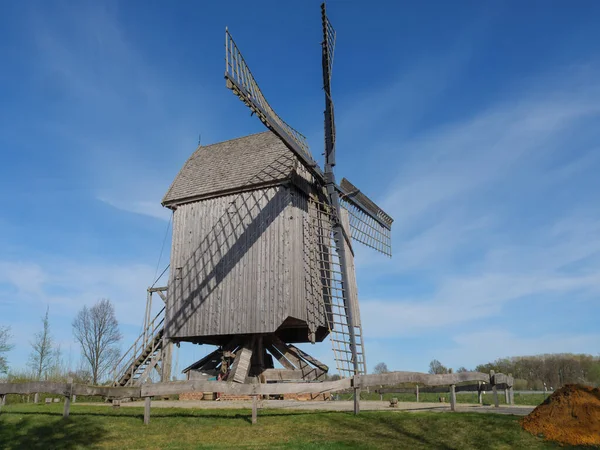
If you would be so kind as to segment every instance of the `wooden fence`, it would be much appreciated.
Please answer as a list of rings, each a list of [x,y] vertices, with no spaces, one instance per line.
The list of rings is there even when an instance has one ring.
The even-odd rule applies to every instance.
[[[76,395],[100,396],[112,399],[129,398],[145,400],[144,423],[149,423],[150,415],[151,397],[173,395],[196,391],[201,392],[215,392],[232,395],[249,395],[253,397],[252,418],[256,423],[257,403],[258,396],[267,395],[300,394],[324,394],[354,389],[354,413],[358,414],[360,407],[360,390],[364,388],[391,386],[406,383],[412,383],[425,386],[450,386],[450,396],[451,410],[455,411],[456,397],[456,385],[463,383],[489,383],[494,394],[495,406],[499,407],[497,391],[497,386],[504,386],[512,392],[513,378],[509,375],[491,373],[471,372],[437,375],[414,372],[392,372],[384,374],[361,375],[335,381],[252,384],[243,384],[227,382],[196,380],[145,384],[140,387],[111,387],[82,385],[70,382],[62,383],[52,382],[0,383],[0,409],[7,394],[28,394],[45,393],[63,395],[65,400],[63,417],[68,417],[70,408],[71,398]]]

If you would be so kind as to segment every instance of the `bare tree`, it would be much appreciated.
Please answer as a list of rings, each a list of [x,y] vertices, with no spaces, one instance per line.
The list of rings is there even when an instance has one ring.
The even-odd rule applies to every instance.
[[[81,345],[83,356],[87,362],[91,372],[93,384],[97,384],[106,372],[116,361],[119,355],[118,343],[122,337],[112,304],[109,299],[102,299],[90,308],[84,306],[77,315],[72,324],[75,338]]]
[[[374,374],[381,374],[388,373],[389,371],[387,366],[386,363],[382,362],[376,364],[373,371]]]
[[[32,348],[32,351],[29,358],[29,365],[33,373],[37,380],[42,379],[42,376],[46,376],[51,368],[54,361],[54,344],[52,335],[50,330],[49,317],[49,309],[48,306],[46,312],[42,319],[42,330],[34,335],[34,340],[30,344]]]
[[[13,346],[9,343],[12,336],[10,332],[10,327],[6,326],[0,326],[0,373],[8,373],[8,362],[6,357],[4,354],[11,350]]]
[[[449,369],[442,364],[441,362],[436,359],[435,359],[430,362],[429,367],[429,373],[432,374],[445,374],[449,373]]]
[[[463,366],[462,366],[457,369],[457,373],[462,373],[470,371],[467,369]]]

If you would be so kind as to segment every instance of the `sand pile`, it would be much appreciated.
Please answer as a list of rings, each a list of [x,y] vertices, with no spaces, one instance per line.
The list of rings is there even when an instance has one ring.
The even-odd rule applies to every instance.
[[[524,429],[535,435],[541,435],[546,439],[572,445],[600,445],[600,389],[579,385],[567,385],[555,392],[532,412],[521,420],[521,424]]]

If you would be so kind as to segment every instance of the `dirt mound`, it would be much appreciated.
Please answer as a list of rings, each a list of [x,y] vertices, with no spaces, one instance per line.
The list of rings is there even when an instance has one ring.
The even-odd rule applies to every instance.
[[[542,435],[545,439],[571,445],[600,445],[600,389],[579,385],[567,385],[555,392],[532,412],[521,420],[521,424],[524,429],[535,435]]]

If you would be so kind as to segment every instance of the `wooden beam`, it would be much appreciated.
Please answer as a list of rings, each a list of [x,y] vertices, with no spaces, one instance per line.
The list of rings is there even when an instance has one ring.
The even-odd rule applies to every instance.
[[[294,368],[299,369],[304,371],[308,365],[306,362],[302,361],[300,357],[292,352],[290,350],[288,346],[276,336],[272,336],[271,339],[272,344],[292,365],[293,363]]]
[[[73,385],[73,393],[77,395],[85,395],[96,396],[96,395],[113,398],[140,398],[141,394],[140,393],[141,387],[103,387],[80,385]]]
[[[309,363],[316,367],[325,373],[328,373],[329,367],[310,355],[293,345],[289,344],[289,348],[299,356]]]
[[[276,336],[271,336],[271,342],[276,349],[289,361],[297,368],[303,372],[303,379],[317,379],[322,375],[327,372],[328,367],[296,347],[290,344],[286,344]],[[309,358],[305,359],[305,354]],[[306,361],[310,360],[310,364]],[[315,367],[311,366],[313,363]]]
[[[491,378],[491,383],[496,385],[505,384],[509,387],[513,385],[514,383],[514,379],[512,376],[501,373],[494,373],[492,380]]]
[[[280,381],[297,380],[299,381],[303,379],[303,373],[299,370],[275,369],[265,369],[261,374],[266,381]]]
[[[63,418],[67,418],[69,417],[70,409],[70,404],[71,400],[69,396],[68,396],[66,397],[65,398],[64,409],[63,414]]]
[[[20,394],[24,395],[34,393],[45,393],[61,395],[65,395],[70,392],[75,395],[100,396],[108,397],[127,398],[127,397],[136,398],[140,398],[140,387],[123,387],[91,386],[75,384],[72,385],[72,391],[68,390],[67,383],[47,382],[29,382],[25,383],[0,383],[0,394]]]
[[[271,355],[273,355],[282,366],[289,370],[293,370],[298,369],[294,364],[287,359],[285,357],[282,353],[271,344],[269,344],[268,346],[267,344],[267,349]]]
[[[252,350],[253,344],[247,343],[241,348],[237,351],[236,356],[232,365],[230,373],[228,377],[228,381],[233,381],[239,383],[244,383],[249,373],[251,366]]]
[[[416,372],[391,372],[386,374],[356,375],[356,382],[360,388],[382,385],[394,385],[404,383],[418,383],[427,386],[440,386],[456,384],[471,381],[482,381],[489,382],[491,377],[487,374],[476,372],[465,372],[449,374],[434,375]]]
[[[455,391],[456,386],[454,384],[450,386],[450,401],[451,411],[456,411],[456,389]]]
[[[65,419],[69,417],[70,409],[71,398],[73,391],[73,382],[72,378],[69,378],[67,384],[67,390],[65,393],[65,401],[64,405],[63,418],[66,418]]]
[[[167,381],[171,381],[172,371],[172,362],[173,346],[173,342],[169,339],[162,337],[162,343],[161,358],[162,366],[159,372],[161,382]]]
[[[144,409],[144,424],[147,425],[149,424],[150,420],[151,401],[151,397],[149,397],[151,396],[145,397],[144,402],[145,400]]]
[[[221,349],[217,349],[184,369],[183,372],[187,372],[191,370],[196,370],[201,371],[209,369],[214,369],[220,364],[221,360],[221,356],[223,352]],[[165,381],[170,381],[169,379]]]
[[[258,404],[257,406],[258,401],[258,397],[257,395],[253,395],[252,412],[252,425],[256,424],[257,422],[257,410]]]
[[[351,388],[351,379],[336,380],[338,381],[320,382],[288,383],[244,384],[229,382],[194,380],[175,382],[148,384],[141,387],[143,397],[150,396],[157,396],[178,394],[184,392],[191,392],[195,391],[204,392],[218,392],[226,394],[239,395],[279,395],[296,393],[300,394],[305,393],[312,393],[317,394],[326,393],[344,390]]]

